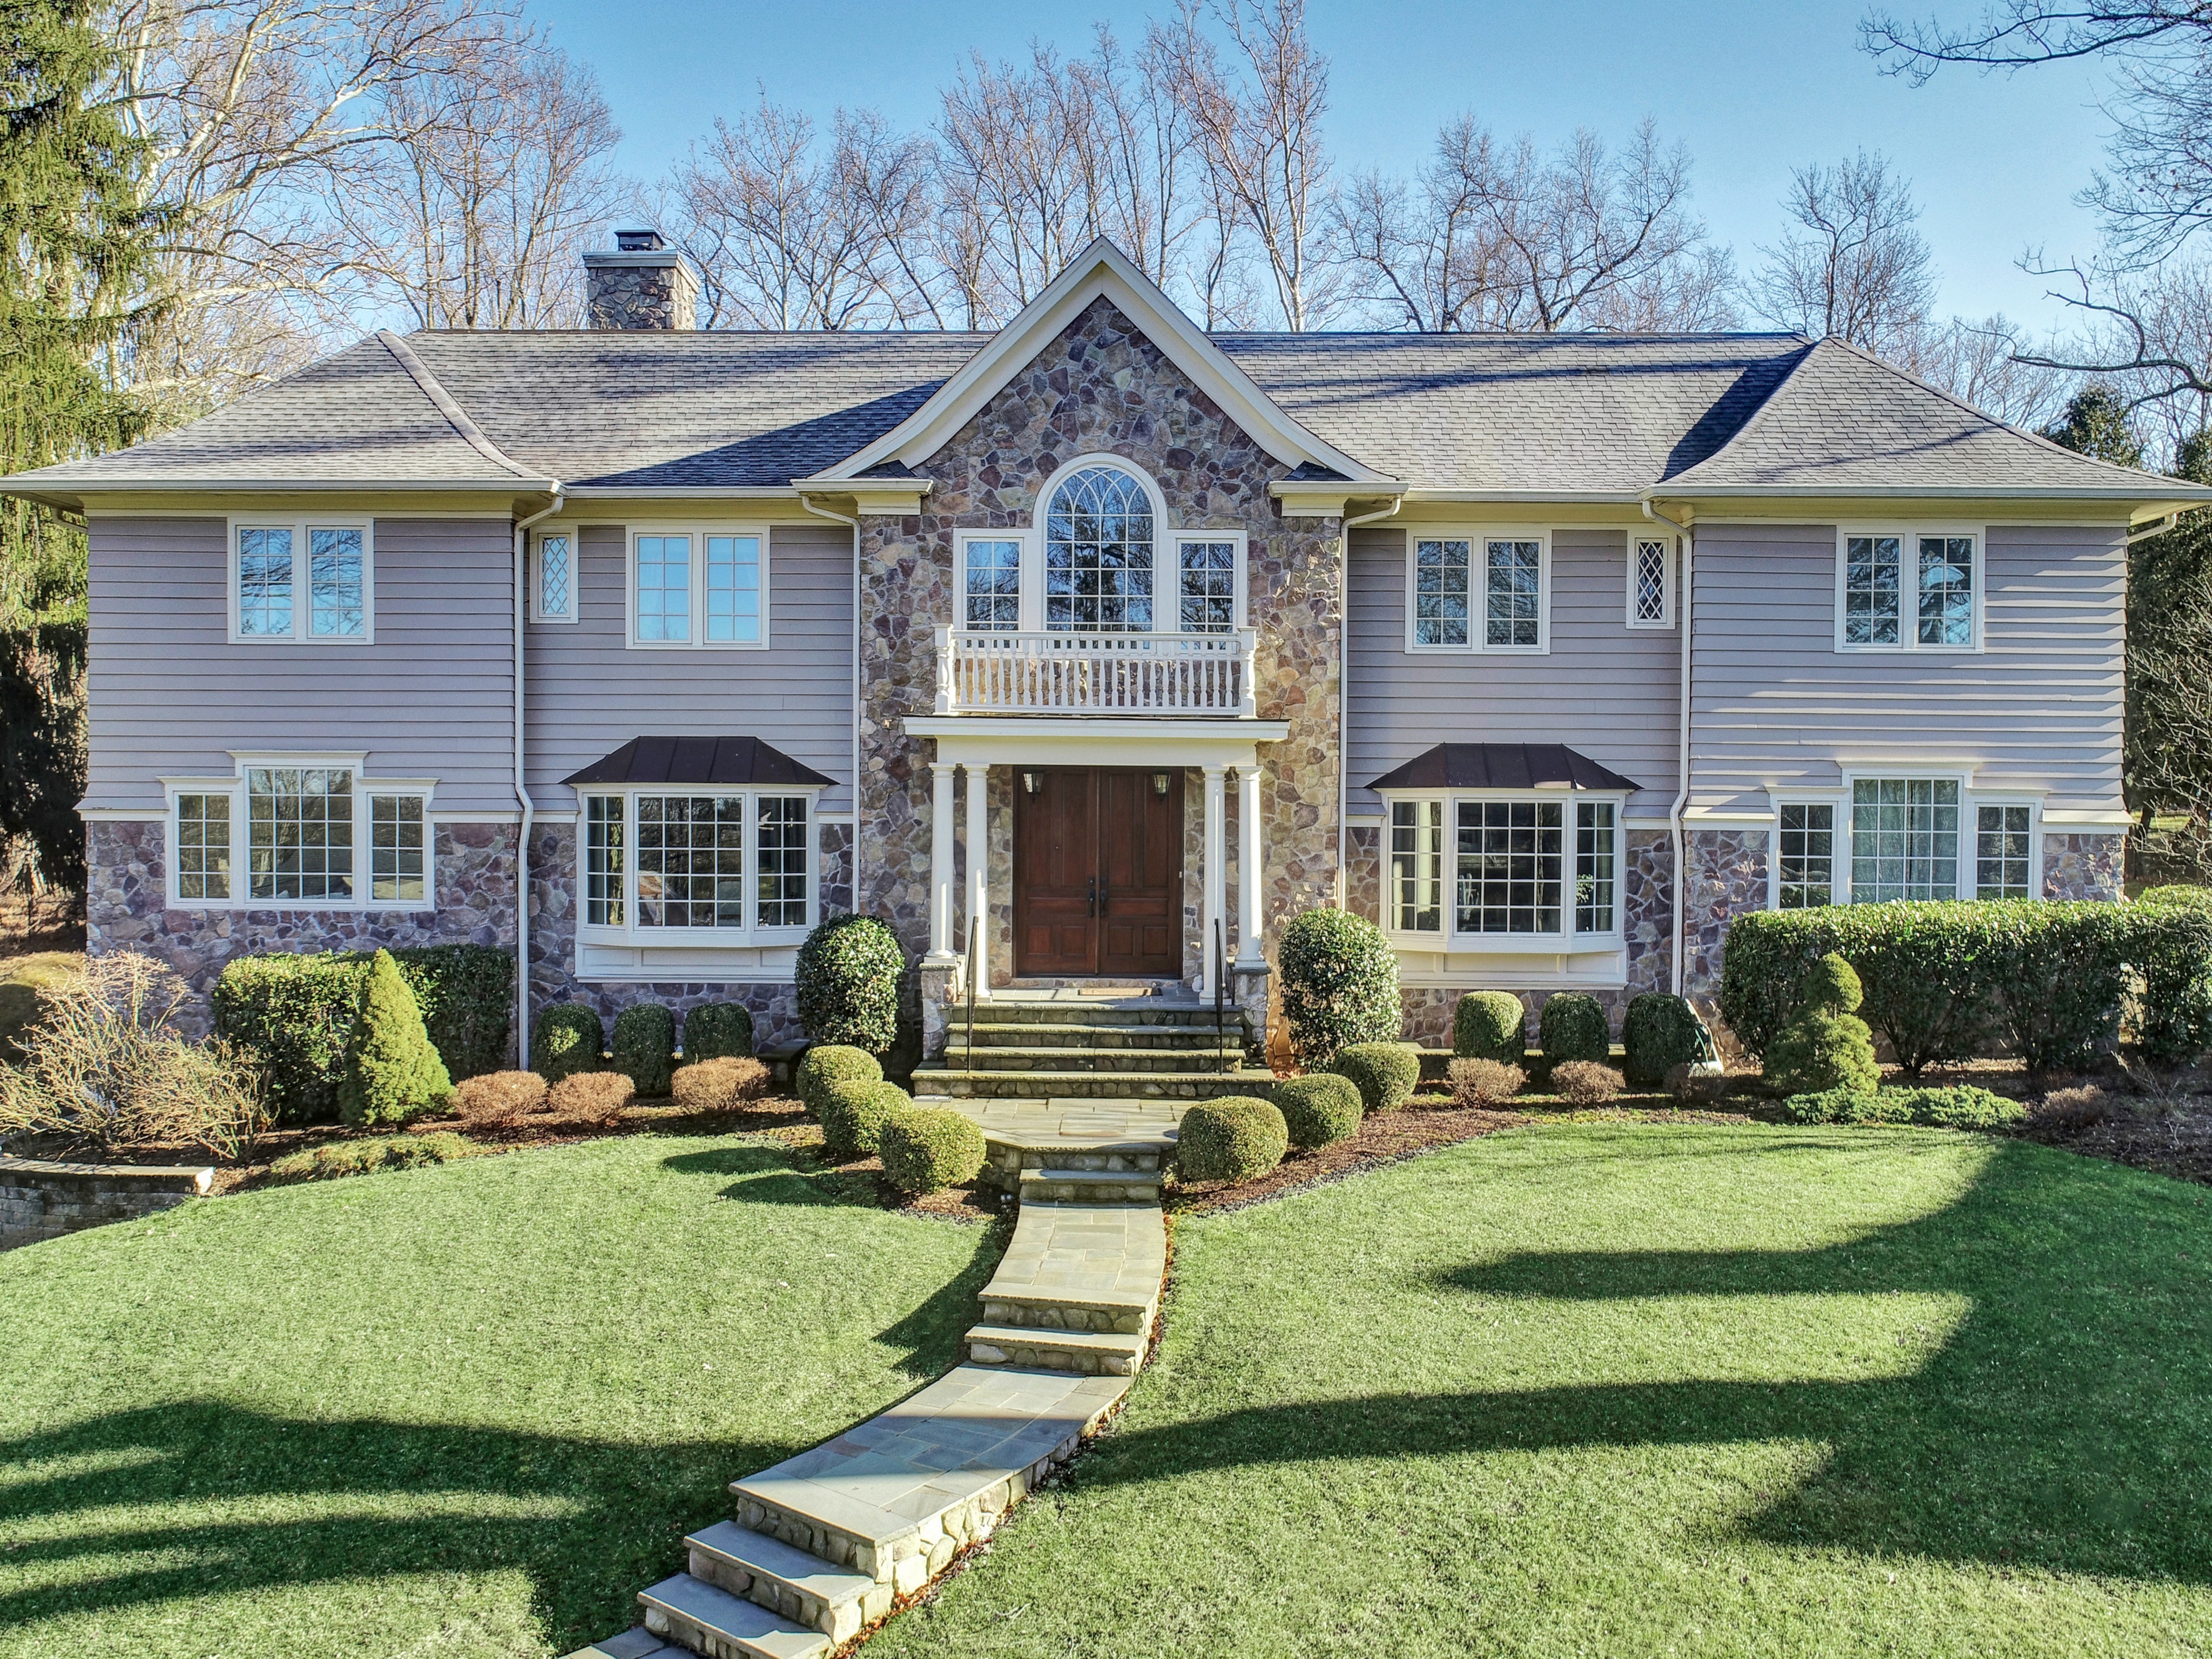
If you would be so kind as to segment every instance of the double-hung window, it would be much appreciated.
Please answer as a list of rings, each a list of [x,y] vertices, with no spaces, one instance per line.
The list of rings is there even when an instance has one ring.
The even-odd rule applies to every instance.
[[[1540,653],[1547,649],[1550,571],[1548,537],[1534,530],[1504,532],[1414,533],[1411,538],[1407,590],[1407,641],[1409,648]]]
[[[583,799],[581,849],[584,927],[604,941],[617,937],[631,943],[743,943],[795,938],[811,924],[816,901],[812,797],[769,790],[715,790],[696,787],[616,793],[586,793]]]
[[[1555,798],[1463,796],[1395,797],[1389,803],[1385,903],[1385,927],[1410,944],[1445,950],[1548,948],[1610,949],[1620,939],[1621,802],[1577,793]]]
[[[2029,897],[2037,890],[2036,811],[2032,802],[1975,800],[1957,776],[1854,776],[1842,799],[1777,801],[1772,902],[1783,909],[1818,908],[1830,903]]]
[[[963,625],[969,631],[1017,631],[1021,626],[1021,573],[1023,543],[1018,537],[971,536],[963,542]]]
[[[534,620],[542,623],[574,623],[577,617],[577,592],[579,578],[574,534],[569,530],[544,532],[538,537],[532,601]]]
[[[1846,528],[1839,537],[1837,645],[1842,650],[1972,650],[1981,641],[1981,534],[1977,531],[1940,528],[1929,530]]]
[[[427,815],[431,783],[363,778],[356,763],[249,761],[231,779],[171,780],[172,902],[185,908],[221,907],[319,910],[373,908],[431,908],[434,902],[432,835]]]
[[[1242,539],[1231,537],[1189,535],[1177,539],[1179,628],[1184,633],[1226,633],[1233,631],[1237,623],[1237,574]]]
[[[656,648],[760,648],[769,639],[769,538],[765,529],[713,526],[656,527],[632,532],[629,605],[632,645]]]
[[[230,638],[240,642],[367,644],[373,640],[373,536],[368,521],[253,520],[232,520],[229,534]]]

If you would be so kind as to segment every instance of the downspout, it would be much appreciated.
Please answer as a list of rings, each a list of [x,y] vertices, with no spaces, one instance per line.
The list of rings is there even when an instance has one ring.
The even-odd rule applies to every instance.
[[[852,767],[849,787],[854,822],[851,842],[854,907],[858,908],[860,888],[859,781],[860,775],[861,683],[861,613],[860,530],[858,515],[848,516],[816,505],[812,500],[802,494],[799,498],[800,506],[811,514],[848,526],[853,534],[852,583],[853,613],[852,717]]]
[[[1339,766],[1339,855],[1336,881],[1338,906],[1341,908],[1348,906],[1349,817],[1348,801],[1348,711],[1350,687],[1350,536],[1352,530],[1395,516],[1402,504],[1402,497],[1393,497],[1387,508],[1344,520],[1341,527],[1343,577],[1340,585],[1341,620],[1340,629],[1340,703],[1337,742]]]
[[[529,852],[534,821],[534,803],[526,786],[525,645],[527,598],[526,538],[530,528],[563,508],[563,486],[556,480],[551,483],[552,501],[548,507],[515,523],[514,552],[514,788],[522,816],[518,836],[516,937],[518,1065],[526,1069],[530,1058]],[[576,579],[572,554],[572,582]]]
[[[1645,518],[1674,526],[1685,538],[1677,618],[1681,632],[1678,720],[1678,787],[1668,813],[1673,863],[1670,974],[1672,993],[1681,996],[1686,981],[1685,926],[1687,870],[1683,818],[1690,783],[1690,735],[1692,660],[1692,570],[1695,532],[1682,523],[1657,512],[1648,497],[1640,503]]]

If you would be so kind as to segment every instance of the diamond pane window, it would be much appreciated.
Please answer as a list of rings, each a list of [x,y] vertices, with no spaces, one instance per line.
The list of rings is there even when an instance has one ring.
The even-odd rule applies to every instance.
[[[1638,538],[1635,543],[1633,618],[1639,624],[1663,624],[1668,619],[1668,577],[1670,548],[1663,539]]]
[[[1486,644],[1492,647],[1537,647],[1540,642],[1540,580],[1541,543],[1533,540],[1490,539],[1486,544]]]
[[[1229,632],[1234,628],[1236,549],[1235,542],[1186,540],[1179,545],[1180,585],[1180,627],[1185,632]]]
[[[1464,646],[1469,643],[1470,542],[1458,539],[1419,540],[1416,544],[1414,642],[1427,646]]]
[[[541,617],[567,619],[572,613],[573,579],[571,542],[566,534],[544,536],[539,544],[539,583],[538,608]]]
[[[1875,902],[1898,899],[1953,899],[1957,897],[1960,818],[1959,784],[1954,780],[1888,779],[1855,781],[1850,824],[1853,902]]]
[[[1441,933],[1443,926],[1443,804],[1441,800],[1395,801],[1391,804],[1390,879],[1396,929],[1411,933]]]
[[[1154,520],[1150,498],[1137,479],[1116,468],[1094,466],[1081,469],[1055,489],[1047,516],[1045,621],[1048,629],[1084,632],[1150,632],[1153,625]]]
[[[757,813],[758,925],[762,927],[803,927],[807,921],[808,802],[805,797],[760,797]]]
[[[705,538],[705,641],[709,643],[757,644],[762,638],[761,580],[761,541],[757,536],[708,535]]]
[[[635,623],[637,640],[653,642],[688,642],[690,638],[690,538],[687,535],[641,535],[636,538]]]
[[[371,796],[371,899],[379,902],[421,902],[425,899],[425,830],[422,798],[412,795]]]
[[[1583,802],[1577,805],[1576,932],[1586,933],[1610,933],[1614,928],[1617,885],[1616,866],[1616,807],[1612,802]]]
[[[1012,631],[1019,628],[1020,541],[1014,539],[970,538],[964,544],[964,623],[968,629],[980,631]]]
[[[294,634],[294,534],[289,528],[243,527],[239,531],[239,629],[241,636],[283,637]]]
[[[1901,540],[1897,536],[1855,536],[1846,538],[1844,610],[1844,639],[1848,645],[1895,645],[1900,643]]]
[[[743,797],[640,796],[636,804],[637,925],[649,928],[742,928],[744,924],[744,801]]]
[[[1976,896],[1980,899],[2024,898],[2031,896],[2032,845],[2032,810],[2026,805],[1984,805],[1977,807]]]
[[[309,633],[319,637],[347,637],[362,635],[365,623],[363,535],[358,528],[309,528],[311,604],[309,619]]]
[[[592,796],[586,798],[586,921],[591,926],[623,927],[625,923],[626,846],[624,799],[618,796]]]
[[[1917,642],[1925,646],[1971,646],[1973,641],[1972,620],[1973,539],[1970,537],[1923,536],[1919,539],[1919,584]]]
[[[255,900],[351,900],[353,896],[353,788],[350,771],[342,769],[253,769],[247,772],[250,894]]]
[[[1778,884],[1778,908],[1785,909],[1819,908],[1831,903],[1832,896],[1835,806],[1827,803],[1784,804],[1779,810]]]
[[[177,827],[178,895],[183,900],[227,901],[231,897],[231,796],[225,794],[189,794],[178,797]]]
[[[1464,801],[1457,806],[1456,928],[1462,933],[1558,933],[1561,931],[1564,808],[1559,802]]]

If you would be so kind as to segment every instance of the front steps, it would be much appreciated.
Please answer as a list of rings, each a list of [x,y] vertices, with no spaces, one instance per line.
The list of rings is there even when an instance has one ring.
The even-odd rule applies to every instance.
[[[1064,990],[1047,993],[999,993],[976,1006],[972,1031],[964,1008],[950,1010],[944,1055],[915,1068],[915,1093],[953,1099],[1082,1098],[1188,1101],[1262,1091],[1273,1081],[1271,1072],[1244,1064],[1249,1032],[1241,1011],[1221,1012],[1187,992],[1092,1000]]]

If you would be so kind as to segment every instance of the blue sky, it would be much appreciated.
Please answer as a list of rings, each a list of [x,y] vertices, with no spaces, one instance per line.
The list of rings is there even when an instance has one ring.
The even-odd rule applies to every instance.
[[[2102,80],[2094,67],[2073,64],[2006,76],[1948,70],[1923,88],[1881,76],[1856,45],[1863,4],[1437,3],[1432,0],[1310,0],[1309,29],[1332,61],[1331,143],[1340,167],[1411,170],[1445,118],[1469,109],[1501,134],[1527,132],[1547,144],[1584,125],[1618,138],[1648,112],[1693,153],[1696,208],[1745,264],[1779,230],[1778,203],[1793,166],[1879,148],[1912,180],[1942,280],[1941,308],[1978,317],[1997,309],[2035,326],[2058,320],[2059,310],[2013,262],[2032,243],[2059,258],[2093,250],[2095,228],[2072,200],[2102,159]],[[994,58],[1019,55],[1036,34],[1069,52],[1084,49],[1097,20],[1133,43],[1160,6],[1087,0],[1040,7],[1034,0],[814,0],[805,4],[718,5],[659,0],[534,0],[558,43],[596,68],[625,137],[623,164],[640,176],[658,176],[715,118],[750,104],[764,82],[772,98],[823,115],[840,105],[874,107],[916,127],[933,118],[937,91],[971,46]],[[1938,15],[1963,15],[1962,0],[1920,0]]]

